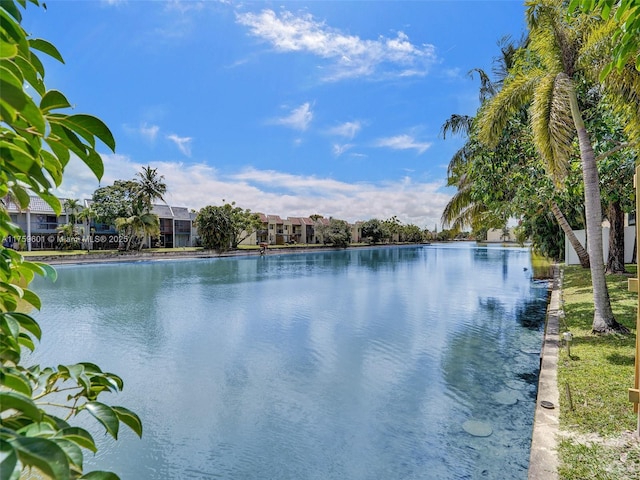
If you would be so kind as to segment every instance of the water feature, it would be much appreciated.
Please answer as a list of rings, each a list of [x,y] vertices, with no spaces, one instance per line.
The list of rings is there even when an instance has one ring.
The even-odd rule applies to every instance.
[[[58,267],[59,279],[55,284],[38,279],[34,288],[43,300],[43,310],[36,315],[43,328],[43,338],[34,358],[45,365],[92,361],[124,378],[124,392],[104,398],[105,403],[124,405],[141,415],[145,431],[141,440],[125,428],[115,443],[89,422],[101,446],[98,454],[85,459],[87,467],[113,470],[124,479],[526,479],[546,297],[546,285],[532,280],[529,251],[517,248],[476,248],[473,244],[359,249],[318,253]]]

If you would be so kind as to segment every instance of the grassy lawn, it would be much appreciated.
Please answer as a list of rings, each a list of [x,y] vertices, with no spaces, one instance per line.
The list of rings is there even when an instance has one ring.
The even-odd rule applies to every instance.
[[[628,388],[633,387],[637,300],[637,294],[628,292],[627,280],[637,272],[635,266],[626,266],[633,275],[616,275],[608,276],[609,291],[615,316],[618,321],[632,330],[630,335],[597,336],[592,334],[593,306],[590,272],[578,266],[564,267],[563,296],[565,318],[561,320],[560,331],[571,331],[573,335],[569,356],[566,348],[561,349],[558,364],[558,385],[560,393],[560,428],[563,434],[559,446],[561,479],[576,480],[600,479],[604,480],[631,479],[640,480],[640,444],[629,432],[636,430],[637,418],[628,399]]]

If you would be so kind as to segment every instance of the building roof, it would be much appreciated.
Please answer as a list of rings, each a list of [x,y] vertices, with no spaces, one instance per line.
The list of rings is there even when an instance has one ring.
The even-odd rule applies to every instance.
[[[188,208],[184,207],[171,207],[174,215],[175,220],[190,220],[191,218],[190,213]]]
[[[152,207],[152,213],[153,213],[159,216],[157,217],[164,218],[173,218],[174,216],[171,206],[165,205],[154,204]]]
[[[186,207],[180,207],[170,206],[166,204],[153,204],[152,212],[162,218],[172,218],[178,220],[194,220],[197,214],[191,211]],[[302,225],[313,226],[315,222],[309,217],[288,217],[285,221],[278,215],[268,215],[259,212],[255,212],[263,223],[269,223],[282,224],[286,222],[296,225]],[[30,196],[30,203],[28,208],[30,212],[38,214],[55,214],[54,210],[43,200],[39,197],[35,196]],[[22,210],[10,199],[7,206],[7,210],[12,213],[18,213]],[[90,206],[94,203],[92,199],[84,199],[82,203],[86,206]],[[330,219],[322,218],[319,220],[324,224],[329,224]],[[66,199],[64,198],[59,198],[62,205]],[[359,221],[355,225],[363,223]]]
[[[28,208],[29,211],[33,213],[50,214],[55,214],[54,210],[49,204],[39,197],[35,196],[30,196],[30,202]],[[24,211],[18,207],[13,200],[9,200],[7,207],[8,212],[16,213],[22,211]],[[59,198],[60,202],[62,205],[66,199]]]

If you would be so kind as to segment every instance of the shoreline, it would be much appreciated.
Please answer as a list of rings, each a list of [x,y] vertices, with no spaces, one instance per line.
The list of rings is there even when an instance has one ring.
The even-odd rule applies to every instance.
[[[23,257],[28,261],[42,262],[52,265],[67,265],[113,263],[127,263],[166,260],[180,260],[222,258],[244,256],[261,256],[259,249],[237,249],[224,252],[218,252],[214,250],[184,251],[177,249],[175,251],[159,252],[125,252],[91,253],[64,255],[49,254],[45,255],[31,255]],[[337,251],[361,248],[417,247],[422,247],[430,244],[384,244],[380,245],[356,245],[343,248],[328,246],[290,247],[282,247],[267,249],[265,256],[302,253]]]
[[[212,250],[182,250],[178,248],[159,252],[155,251],[115,252],[99,253],[95,250],[90,253],[67,254],[49,253],[41,255],[34,254],[22,256],[27,261],[41,262],[53,265],[60,265],[141,262],[161,260],[198,259],[206,259],[245,256],[260,256],[260,249],[236,249],[223,252]],[[275,255],[337,251],[355,249],[373,249],[399,247],[422,247],[434,245],[442,245],[460,243],[460,241],[437,241],[435,242],[412,243],[356,244],[343,248],[321,245],[297,246],[276,246],[267,249],[265,256]],[[506,244],[498,242],[480,243],[473,241],[461,241],[475,243],[479,247],[497,246],[508,247],[521,247],[515,244]]]
[[[562,287],[562,280],[558,264],[553,267],[554,274],[550,288],[551,292],[548,301],[542,348],[540,356],[540,366],[532,435],[528,473],[528,480],[555,480],[559,478],[558,471],[559,461],[557,449],[557,438],[559,430],[559,394],[557,382],[557,366],[559,350],[559,320],[562,309],[561,297]]]

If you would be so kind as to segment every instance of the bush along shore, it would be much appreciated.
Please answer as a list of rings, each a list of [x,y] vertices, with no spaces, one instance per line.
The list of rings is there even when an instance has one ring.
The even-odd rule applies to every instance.
[[[628,389],[633,386],[634,376],[637,294],[628,291],[628,279],[636,276],[636,267],[627,265],[628,275],[609,275],[607,280],[612,306],[617,320],[632,331],[629,335],[594,335],[591,331],[593,316],[593,304],[590,271],[577,266],[567,266],[562,268],[562,299],[564,314],[560,320],[560,339],[564,332],[572,332],[572,340],[568,345],[562,340],[558,363],[558,386],[560,394],[560,433],[558,441],[559,467],[559,478],[569,480],[617,480],[621,479],[640,480],[640,442],[636,431],[637,417],[633,410],[633,404],[628,401]]]

